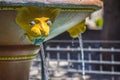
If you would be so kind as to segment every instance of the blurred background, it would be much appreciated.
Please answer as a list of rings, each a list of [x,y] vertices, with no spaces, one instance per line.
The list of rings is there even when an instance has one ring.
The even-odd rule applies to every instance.
[[[116,46],[120,45],[120,41],[104,40],[101,39],[100,36],[102,32],[101,30],[87,30],[86,32],[82,34],[83,44],[84,55],[85,67],[86,78],[89,78],[86,80],[120,80],[120,71],[119,69],[120,63],[118,59],[120,57],[118,56],[120,51],[119,47]],[[49,73],[48,72],[50,80],[83,80],[81,79],[82,73],[82,67],[81,54],[81,50],[79,46],[79,40],[70,38],[67,32],[65,32],[57,37],[44,43],[44,48],[47,60],[47,65]],[[34,61],[31,71],[32,78],[36,78],[39,80],[40,76],[41,69],[40,66],[41,65],[39,55]],[[105,46],[104,48],[104,45],[108,45],[110,46]],[[33,80],[35,79],[30,79]]]

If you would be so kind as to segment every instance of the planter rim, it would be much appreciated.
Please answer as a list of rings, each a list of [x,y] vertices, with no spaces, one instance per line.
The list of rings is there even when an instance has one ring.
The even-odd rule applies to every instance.
[[[1,0],[0,2],[0,6],[1,8],[6,7],[14,7],[29,6],[34,6],[49,7],[64,8],[73,8],[71,9],[78,8],[92,8],[96,10],[102,7],[103,6],[103,2],[99,0],[73,0],[75,1],[71,0]]]

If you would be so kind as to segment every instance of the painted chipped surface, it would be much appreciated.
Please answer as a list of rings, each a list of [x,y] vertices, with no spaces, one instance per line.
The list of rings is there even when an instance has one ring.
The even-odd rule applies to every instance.
[[[6,43],[12,44],[12,41],[15,44],[23,44],[24,41],[24,44],[31,44],[28,37],[26,37],[25,32],[18,27],[19,25],[16,24],[15,20],[14,20],[18,12],[17,13],[17,9],[18,9],[24,6],[24,7],[29,6],[38,6],[42,8],[46,7],[49,8],[56,8],[61,10],[60,13],[55,19],[50,29],[50,32],[49,36],[46,37],[44,41],[46,41],[64,32],[73,26],[74,26],[82,21],[89,15],[93,12],[101,8],[102,6],[102,2],[99,0],[68,0],[0,0],[0,8],[1,12],[0,14],[3,15],[3,14],[6,16],[2,17],[1,15],[1,23],[5,23],[0,25],[5,26],[1,28],[1,32],[5,33],[6,34],[5,32],[9,33],[8,35],[14,37],[10,39],[9,40],[6,36],[5,38],[7,38],[0,41],[2,41],[2,44],[8,42]],[[5,27],[9,28],[12,31],[5,30],[7,31],[2,31],[6,29]],[[4,10],[5,10],[10,13],[4,13],[4,12]],[[36,32],[36,31],[36,29],[33,29],[31,30]],[[13,36],[16,31],[16,37]],[[7,18],[10,17],[6,22],[6,19],[4,18]],[[9,27],[9,26],[13,26],[16,28],[10,27]],[[37,42],[39,42],[42,40],[37,40]],[[7,15],[11,13],[12,13],[11,15]],[[40,32],[38,31],[37,31],[38,34]],[[8,26],[7,24],[9,24],[10,25]],[[49,30],[47,31],[48,33],[49,31]],[[12,33],[10,32],[14,32],[14,33]],[[0,35],[1,36],[3,36],[4,35]],[[15,40],[12,39],[15,38]],[[12,17],[10,16],[12,15]],[[24,21],[23,19],[22,21]],[[9,22],[10,20],[10,24]],[[21,32],[18,32],[19,31]]]

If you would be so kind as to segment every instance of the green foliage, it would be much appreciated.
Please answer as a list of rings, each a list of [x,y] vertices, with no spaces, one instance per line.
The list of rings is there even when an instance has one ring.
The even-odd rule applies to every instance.
[[[96,26],[101,27],[103,26],[103,18],[100,18],[95,21],[96,25]]]

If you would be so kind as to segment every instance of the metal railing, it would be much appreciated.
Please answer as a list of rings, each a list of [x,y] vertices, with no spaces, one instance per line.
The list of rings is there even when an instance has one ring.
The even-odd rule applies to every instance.
[[[111,41],[89,40],[83,40],[83,44],[84,58],[85,67],[84,65],[85,72],[85,76],[86,75],[90,77],[90,80],[120,80],[120,71],[119,66],[120,68],[120,62],[118,58],[120,57],[120,48],[116,45],[120,45],[120,41]],[[49,72],[49,79],[52,80],[74,80],[73,77],[75,78],[74,74],[78,74],[77,78],[79,77],[79,79],[75,79],[76,80],[82,80],[79,76],[82,75],[83,70],[82,69],[82,62],[83,62],[81,58],[81,49],[79,46],[79,40],[73,40],[75,41],[69,40],[51,40],[47,42],[46,41],[45,53],[47,57],[46,56],[47,62],[47,64]],[[34,65],[38,66],[40,67],[36,67],[36,68],[38,72],[35,73],[39,75],[40,78],[40,73],[39,73],[41,69],[40,66],[40,60],[38,56],[34,61]],[[33,65],[32,69],[34,67]],[[35,80],[34,78],[33,80]],[[60,75],[57,75],[58,74]]]

